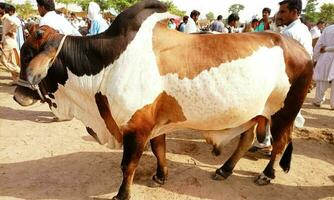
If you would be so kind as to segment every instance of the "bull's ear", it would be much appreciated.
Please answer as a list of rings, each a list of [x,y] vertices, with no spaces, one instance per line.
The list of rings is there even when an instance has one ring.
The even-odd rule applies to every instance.
[[[35,38],[37,39],[41,39],[43,37],[44,31],[40,29],[36,31],[35,34]]]

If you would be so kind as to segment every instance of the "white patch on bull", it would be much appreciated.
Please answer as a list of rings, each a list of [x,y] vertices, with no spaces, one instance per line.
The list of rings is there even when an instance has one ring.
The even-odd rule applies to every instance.
[[[162,77],[164,85],[164,90],[170,95],[174,97],[182,108],[184,114],[187,120],[184,125],[189,128],[203,130],[220,130],[237,127],[257,116],[262,115],[269,119],[272,114],[276,112],[282,107],[290,86],[287,75],[285,71],[285,63],[282,49],[278,47],[269,48],[265,47],[261,47],[250,56],[227,63],[221,65],[202,72],[193,79],[184,78],[180,79],[177,74],[168,74]]]
[[[90,127],[97,135],[102,145],[107,143],[107,147],[114,148],[119,148],[122,146],[117,141],[111,134],[108,129],[103,119],[100,115],[95,99],[95,95],[99,90],[101,81],[102,81],[104,70],[103,70],[98,74],[94,76],[88,76],[86,75],[79,77],[72,73],[71,71],[67,70],[68,75],[68,79],[65,86],[58,84],[58,89],[54,95],[57,108],[52,107],[51,109],[56,116],[62,119],[70,119],[74,117],[83,122],[86,127]]]
[[[130,43],[125,50],[113,64],[113,67],[107,67],[108,75],[103,81],[101,88],[101,92],[108,97],[108,98],[113,116],[116,122],[119,126],[124,125],[128,122],[136,111],[153,102],[160,95],[163,90],[162,80],[158,68],[153,50],[153,43],[152,38],[153,34],[153,30],[157,22],[168,17],[169,13],[155,13],[146,19],[142,24],[134,39]]]

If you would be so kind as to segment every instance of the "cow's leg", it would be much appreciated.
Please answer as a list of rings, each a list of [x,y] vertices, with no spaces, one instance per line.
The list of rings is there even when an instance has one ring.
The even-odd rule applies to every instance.
[[[123,174],[123,180],[118,192],[118,194],[112,199],[115,200],[125,200],[130,199],[130,188],[132,184],[135,171],[138,165],[138,163],[142,155],[145,146],[148,141],[148,135],[146,134],[142,134],[141,132],[137,131],[126,131],[125,133],[124,131],[123,142],[123,156],[122,160],[121,167]]]
[[[165,134],[164,134],[150,140],[152,150],[157,159],[157,169],[156,174],[151,178],[158,184],[157,186],[163,185],[167,178],[168,172],[165,152],[166,152]]]
[[[291,127],[287,129],[285,134],[282,134],[282,137],[276,138],[274,138],[274,141],[272,155],[270,161],[263,172],[256,178],[255,182],[259,185],[265,185],[269,184],[271,180],[275,178],[275,168],[277,168],[278,161],[281,161],[280,164],[284,171],[288,172],[290,168],[291,157],[292,153],[292,144],[291,139],[292,127]]]
[[[284,102],[284,107],[272,116],[272,122],[271,131],[273,139],[273,146],[272,155],[270,161],[266,167],[262,174],[259,175],[255,181],[259,185],[264,185],[269,184],[271,180],[275,178],[275,166],[278,162],[277,161],[281,160],[280,164],[284,171],[289,172],[292,153],[292,147],[291,138],[293,126],[294,121],[296,117],[302,106],[304,100],[306,96],[308,88],[310,84],[312,75],[312,64],[310,61],[308,68],[308,72],[303,74],[295,80],[291,86],[286,98]]]
[[[248,150],[251,146],[253,142],[255,135],[254,130],[254,126],[248,130],[241,135],[240,138],[238,145],[235,151],[232,155],[224,164],[221,168],[217,169],[213,177],[214,180],[223,180],[227,178],[231,175],[235,166],[240,159]]]

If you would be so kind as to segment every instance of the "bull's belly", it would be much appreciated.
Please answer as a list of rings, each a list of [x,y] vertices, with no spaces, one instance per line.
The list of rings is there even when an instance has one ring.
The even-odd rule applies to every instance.
[[[180,80],[176,74],[169,74],[163,77],[165,90],[167,94],[175,98],[181,107],[186,120],[185,126],[193,129],[204,130],[220,130],[230,128],[237,127],[258,115],[262,115],[268,118],[282,107],[290,86],[287,75],[285,72],[285,65],[282,50],[277,48],[259,50],[251,56],[246,58],[233,61],[230,63],[225,63],[218,66],[202,72],[199,75],[192,79],[185,78]]]

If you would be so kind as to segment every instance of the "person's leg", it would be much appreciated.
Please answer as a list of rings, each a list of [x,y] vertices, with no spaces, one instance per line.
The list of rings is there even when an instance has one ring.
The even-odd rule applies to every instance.
[[[296,117],[294,122],[294,126],[298,128],[302,128],[303,127],[305,122],[305,118],[302,116],[301,111],[299,111]]]
[[[316,81],[316,88],[315,97],[313,101],[313,104],[316,106],[320,107],[320,106],[325,100],[325,93],[328,87],[328,82],[326,81]]]
[[[331,85],[330,100],[330,105],[331,109],[333,109],[334,111],[334,80],[331,81]]]
[[[18,78],[19,78],[20,68],[17,62],[17,60],[13,51],[13,49],[3,49],[3,53],[1,56],[0,61],[6,70],[4,71],[7,71],[11,73],[14,83],[17,82]]]

